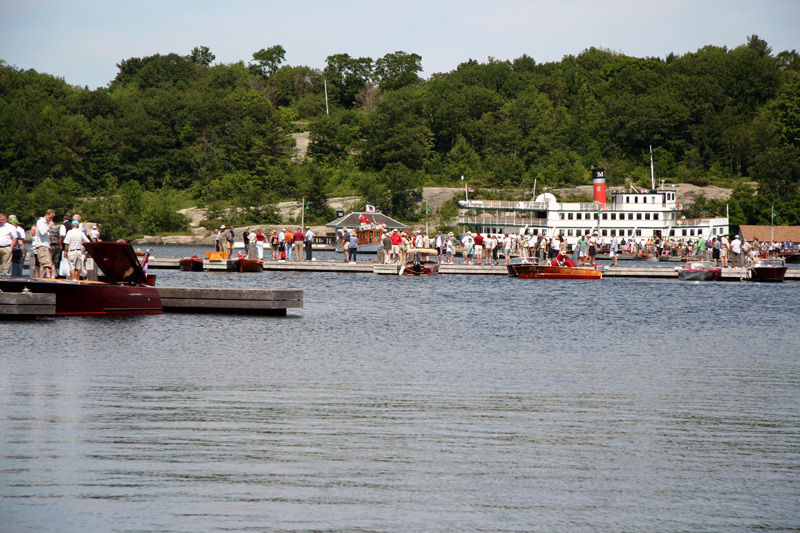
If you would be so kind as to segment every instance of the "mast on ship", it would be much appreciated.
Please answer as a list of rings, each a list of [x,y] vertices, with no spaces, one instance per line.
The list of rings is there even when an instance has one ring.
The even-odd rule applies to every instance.
[[[654,172],[653,157],[652,145],[650,145],[650,160],[651,182],[651,190],[655,190]]]

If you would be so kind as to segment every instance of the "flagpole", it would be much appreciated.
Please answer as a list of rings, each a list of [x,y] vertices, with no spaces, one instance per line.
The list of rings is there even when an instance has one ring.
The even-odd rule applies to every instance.
[[[774,206],[771,206],[771,242],[774,242],[774,214],[775,216]]]
[[[305,204],[305,200],[303,197],[301,205],[301,223],[302,231],[305,232],[304,221]]]

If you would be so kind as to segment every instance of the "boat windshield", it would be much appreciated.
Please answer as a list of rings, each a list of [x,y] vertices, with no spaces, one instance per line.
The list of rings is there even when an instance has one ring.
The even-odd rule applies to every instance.
[[[710,261],[688,261],[685,268],[690,269],[711,269],[718,268]]]
[[[755,262],[754,266],[759,267],[785,267],[785,260],[782,258],[758,258]]]

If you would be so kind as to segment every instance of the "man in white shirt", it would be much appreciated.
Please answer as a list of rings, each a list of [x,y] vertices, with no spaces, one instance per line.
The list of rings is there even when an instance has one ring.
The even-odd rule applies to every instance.
[[[315,238],[315,233],[309,227],[305,233],[305,241],[304,239],[305,247],[305,260],[312,261],[312,243],[314,236]]]
[[[55,270],[51,253],[49,235],[55,213],[51,208],[44,216],[39,218],[32,229],[32,245],[36,259],[36,270],[33,277],[45,278],[46,277],[55,278]]]
[[[0,274],[6,274],[10,273],[12,258],[12,251],[17,241],[18,234],[15,226],[9,223],[7,217],[4,213],[0,213]]]
[[[72,228],[67,233],[64,239],[64,246],[68,263],[70,267],[70,272],[72,279],[76,281],[80,279],[80,273],[83,267],[83,252],[84,254],[83,242],[89,242],[88,238],[80,229],[80,223],[77,219],[71,221]]]
[[[740,242],[739,238],[736,234],[730,244],[731,249],[733,266],[736,267],[740,267],[744,264],[742,256],[741,240]]]

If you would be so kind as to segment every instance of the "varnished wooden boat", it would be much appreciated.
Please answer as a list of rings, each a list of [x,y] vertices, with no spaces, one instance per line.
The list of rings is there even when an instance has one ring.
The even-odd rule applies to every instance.
[[[179,267],[181,271],[191,271],[196,272],[203,271],[203,260],[196,255],[191,256],[193,257],[184,258],[179,260]]]
[[[777,282],[783,282],[787,268],[784,258],[757,258],[752,266],[748,267],[747,272],[747,278],[752,281]]]
[[[249,272],[263,272],[263,265],[261,261],[257,259],[240,258],[238,261],[238,271],[242,273]]]
[[[408,260],[404,263],[399,272],[400,275],[433,275],[438,274],[439,264],[437,260],[429,259],[428,258],[437,256],[438,252],[434,249],[418,248],[412,248],[407,251],[407,256]],[[423,260],[417,262],[416,258],[419,254]]]
[[[515,263],[507,266],[508,272],[510,276],[526,279],[601,279],[604,271],[587,267],[578,267],[556,266],[542,264],[522,263]]]

